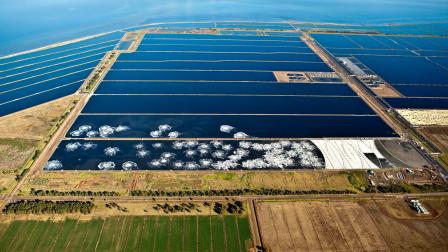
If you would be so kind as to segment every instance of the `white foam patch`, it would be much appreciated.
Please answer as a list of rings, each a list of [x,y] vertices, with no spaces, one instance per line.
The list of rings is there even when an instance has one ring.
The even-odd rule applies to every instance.
[[[261,158],[256,158],[258,159],[247,160],[243,162],[242,163],[242,167],[248,169],[263,169],[268,167],[268,163],[263,159]]]
[[[164,132],[171,130],[173,128],[169,125],[167,124],[163,124],[158,126],[159,131]]]
[[[213,157],[218,159],[222,159],[226,158],[226,153],[224,151],[220,150],[216,150],[216,151],[212,153],[212,155]]]
[[[146,150],[142,149],[140,149],[139,151],[138,149],[136,156],[139,158],[144,158],[148,156],[149,156],[150,152]]]
[[[115,128],[115,132],[122,132],[130,130],[130,127],[126,126],[118,125],[120,126],[118,126]]]
[[[175,153],[167,152],[165,152],[161,154],[161,158],[171,159],[175,158]]]
[[[78,142],[72,142],[74,143],[70,143],[66,144],[65,149],[68,152],[72,152],[76,150],[80,147],[83,146]]]
[[[185,168],[190,170],[194,170],[199,168],[199,165],[195,162],[186,162],[185,164]]]
[[[210,142],[213,147],[218,148],[222,147],[223,143],[222,141],[215,140]]]
[[[110,161],[106,162],[101,162],[98,164],[98,168],[101,170],[110,170],[115,169],[115,165],[116,166],[114,162]]]
[[[46,163],[44,167],[44,169],[49,170],[59,170],[63,168],[62,162],[58,160],[51,160],[47,162]]]
[[[199,161],[199,165],[200,164],[202,168],[208,168],[212,165],[213,161],[214,160],[208,159],[200,159]]]
[[[116,155],[120,150],[118,147],[109,147],[105,149],[104,150],[105,155],[110,156],[111,156],[111,157]]]
[[[98,145],[92,142],[87,142],[82,145],[82,149],[86,151],[88,150],[95,149],[97,146]]]
[[[96,137],[100,134],[99,133],[98,131],[88,131],[86,134],[86,136],[89,138]]]
[[[152,147],[156,149],[159,149],[163,147],[163,144],[161,143],[156,143],[152,144]]]
[[[135,149],[140,150],[145,148],[145,145],[142,143],[138,143],[140,144],[136,144],[134,147]]]
[[[195,150],[186,150],[185,152],[185,156],[191,158],[196,155],[197,155],[197,151]]]
[[[78,130],[75,130],[70,132],[70,136],[74,137],[78,137],[82,136],[83,132]]]
[[[99,133],[101,137],[108,137],[113,134],[114,134],[115,130],[116,129],[108,125],[104,125],[99,128]]]
[[[220,131],[226,133],[230,133],[234,128],[233,126],[227,125],[221,125],[220,127]]]
[[[180,134],[178,131],[172,131],[174,132],[169,132],[168,135],[169,138],[178,138]]]
[[[150,133],[151,137],[156,138],[160,138],[162,136],[162,132],[158,130],[154,130],[156,131],[151,131]]]
[[[173,164],[174,167],[179,169],[184,167],[185,163],[181,161],[175,161]]]
[[[172,147],[177,150],[179,150],[185,147],[185,142],[179,141],[175,141],[174,143],[173,141]]]
[[[163,165],[162,164],[160,161],[161,160],[155,159],[151,161],[150,164],[152,166],[156,168],[157,168]]]
[[[78,129],[79,131],[84,133],[89,131],[93,128],[89,125],[81,125]]]
[[[127,161],[123,163],[122,166],[123,170],[133,170],[138,169],[138,167],[137,163],[131,161]]]
[[[243,132],[238,132],[236,133],[235,133],[233,137],[237,139],[239,139],[248,138],[249,136],[249,135]]]
[[[218,170],[226,170],[233,169],[237,168],[238,164],[237,162],[230,160],[227,160],[223,161],[217,161],[217,162],[212,164],[213,167]]]

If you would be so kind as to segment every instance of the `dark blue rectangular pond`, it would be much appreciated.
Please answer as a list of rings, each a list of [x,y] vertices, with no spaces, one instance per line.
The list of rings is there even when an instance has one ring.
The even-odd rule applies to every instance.
[[[345,83],[335,84],[330,84],[310,83],[302,84],[298,83],[294,84],[271,82],[130,82],[108,81],[103,81],[96,91],[96,94],[272,94],[295,95],[323,95],[346,96],[357,96]]]
[[[438,86],[434,85],[394,85],[395,90],[396,89],[402,94],[408,97],[448,97],[448,85],[442,85]]]
[[[61,78],[72,75],[77,76],[84,76],[78,79],[84,78],[86,71],[91,71],[97,65],[99,61],[94,62],[85,64],[78,66],[72,67],[65,69],[58,70],[52,73],[48,73],[38,76],[30,77],[30,78],[6,84],[0,85],[0,92],[18,88],[39,83],[45,82],[51,80],[49,79]]]
[[[390,104],[393,108],[402,109],[448,109],[448,98],[385,98],[386,102]]]
[[[299,46],[262,46],[240,45],[204,45],[200,46],[194,45],[183,45],[153,44],[140,44],[137,51],[169,51],[173,52],[180,51],[191,51],[214,52],[261,52],[267,53],[271,52],[298,53],[313,53],[312,50],[307,47]]]
[[[278,36],[262,36],[240,35],[227,35],[225,36],[209,34],[146,34],[143,39],[143,41],[151,39],[187,39],[192,40],[199,39],[222,40],[268,40],[279,41],[277,40],[284,41],[296,41],[301,40],[297,37],[293,37],[289,36],[284,37]]]
[[[358,115],[375,114],[359,97],[287,96],[198,96],[194,95],[190,96],[172,96],[162,95],[158,96],[118,95],[106,96],[98,95],[92,97],[82,112],[84,113],[180,113],[229,114],[353,114]]]
[[[289,40],[226,40],[198,39],[194,40],[190,39],[146,39],[142,41],[142,44],[160,44],[183,45],[195,45],[199,46],[206,45],[241,45],[262,46],[305,46],[305,43],[299,40],[287,41]]]
[[[55,89],[51,90],[42,91],[42,93],[36,93],[29,97],[18,100],[4,104],[0,105],[0,116],[2,116],[22,110],[34,106],[69,95],[74,93],[80,86],[81,82],[79,83],[74,83],[70,85]]]
[[[158,131],[160,125],[170,125],[170,132],[178,132],[178,137],[185,138],[233,138],[237,132],[243,132],[251,137],[266,138],[288,138],[363,137],[393,137],[398,136],[377,116],[274,116],[228,115],[111,115],[89,115],[85,114],[78,117],[76,121],[68,132],[67,137],[76,138],[97,137],[132,138],[152,138],[151,132]],[[121,126],[122,130],[113,130],[110,135],[99,129],[106,126],[117,129]],[[224,125],[232,126],[231,130],[222,131],[220,127]],[[169,130],[158,136],[168,138]]]
[[[177,61],[161,62],[157,61],[153,62],[148,61],[140,62],[119,61],[113,64],[113,69],[153,69],[172,70],[176,69],[191,70],[250,70],[259,71],[257,70],[266,71],[300,71],[323,72],[328,72],[332,70],[324,63],[322,62],[284,62],[262,61],[251,62],[247,61],[221,61],[217,62],[213,61]]]
[[[202,61],[225,60],[235,60],[270,61],[299,61],[322,62],[322,60],[314,53],[307,54],[285,53],[218,53],[196,52],[135,52],[137,53],[125,54],[121,54],[118,59],[120,61],[152,61],[175,60],[189,60]]]
[[[180,170],[206,170],[210,169],[218,170],[255,169],[288,169],[313,168],[324,168],[325,161],[321,152],[311,141],[304,140],[292,141],[81,141],[66,140],[61,143],[45,166],[44,170]]]
[[[185,81],[276,81],[275,75],[271,72],[236,71],[197,71],[199,70],[192,71],[188,70],[182,71],[157,71],[145,70],[141,71],[125,70],[110,70],[104,78],[106,80],[147,80],[162,81],[160,80]]]

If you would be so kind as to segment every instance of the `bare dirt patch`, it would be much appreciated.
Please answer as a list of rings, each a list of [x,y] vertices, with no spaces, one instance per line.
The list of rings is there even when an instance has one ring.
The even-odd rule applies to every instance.
[[[325,201],[263,202],[257,203],[257,209],[263,244],[273,251],[321,251],[325,250],[352,251],[436,251],[445,251],[448,247],[448,241],[443,238],[448,230],[448,215],[446,211],[448,201],[444,199],[428,199],[424,201],[425,206],[431,209],[432,215],[423,217],[419,216],[401,199],[390,199],[392,200],[346,201]]]
[[[74,95],[62,98],[46,103],[20,111],[6,116],[0,117],[0,138],[21,138],[26,139],[41,140],[47,136],[48,132],[56,121],[67,108],[75,99]]]
[[[427,137],[428,137],[430,141],[438,146],[442,151],[447,152],[448,150],[448,126],[433,126],[429,127],[422,127],[418,128],[419,131]]]
[[[377,95],[383,97],[401,97],[401,95],[399,93],[389,86],[385,84],[381,84],[377,87],[372,87],[371,90]]]

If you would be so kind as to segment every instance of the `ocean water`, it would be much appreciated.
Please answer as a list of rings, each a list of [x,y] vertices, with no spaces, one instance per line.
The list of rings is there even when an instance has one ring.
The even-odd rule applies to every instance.
[[[292,21],[321,22],[333,22],[355,24],[366,24],[407,23],[444,21],[448,20],[448,2],[444,0],[430,0],[426,1],[416,0],[367,0],[363,1],[353,0],[284,0],[280,1],[264,0],[231,0],[227,1],[197,0],[182,1],[178,0],[167,1],[153,0],[118,0],[114,1],[98,0],[94,1],[82,0],[73,1],[65,0],[22,0],[20,1],[0,1],[0,55],[4,55],[43,46],[48,44],[113,30],[154,22],[195,21],[218,21],[229,20],[252,21],[273,21],[277,22]]]

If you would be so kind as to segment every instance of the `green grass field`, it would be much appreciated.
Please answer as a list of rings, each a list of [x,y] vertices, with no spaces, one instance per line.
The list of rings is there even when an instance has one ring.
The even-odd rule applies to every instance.
[[[250,232],[249,223],[247,217],[231,216],[154,216],[150,217],[114,217],[103,219],[96,219],[89,221],[66,220],[62,222],[42,221],[14,221],[9,224],[0,224],[0,251],[139,251],[181,251],[185,252],[194,251],[247,251],[250,245]]]

